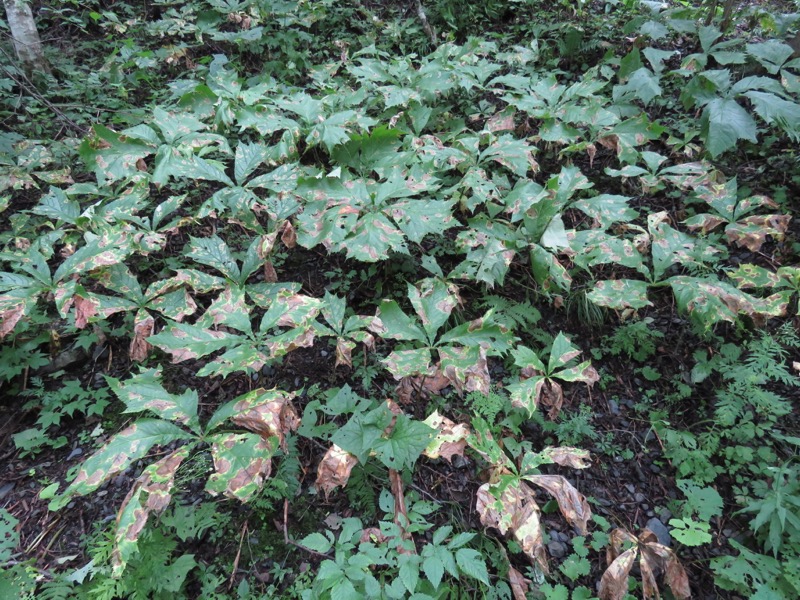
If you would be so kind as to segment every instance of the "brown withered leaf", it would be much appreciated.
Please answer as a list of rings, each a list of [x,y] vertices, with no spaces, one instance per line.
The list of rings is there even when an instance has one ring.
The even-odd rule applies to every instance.
[[[558,475],[532,475],[525,477],[528,481],[546,490],[555,498],[564,517],[581,535],[586,535],[588,522],[591,518],[591,510],[585,497],[563,477]]]
[[[545,572],[549,571],[539,516],[539,509],[531,489],[522,483],[509,484],[497,499],[492,492],[498,488],[496,484],[486,483],[479,487],[476,498],[476,506],[481,522],[484,526],[496,528],[503,535],[512,534],[529,559]]]
[[[451,385],[451,380],[436,366],[431,374],[403,377],[395,389],[395,393],[398,400],[401,404],[410,404],[418,399],[427,400],[431,394],[437,395],[445,388]]]
[[[296,246],[296,238],[297,240],[296,232],[291,222],[287,220],[284,225],[282,229],[281,240],[287,248],[291,249]]]
[[[509,581],[514,600],[527,600],[527,594],[531,581],[523,576],[520,572],[513,567],[509,567]]]
[[[389,469],[389,475],[391,492],[394,497],[394,522],[401,533],[400,537],[405,540],[412,539],[411,533],[407,530],[407,526],[410,522],[407,511],[402,480],[399,472],[394,469]],[[409,550],[404,547],[398,546],[398,550],[404,554],[415,553],[414,550]]]
[[[16,325],[25,313],[25,303],[20,303],[4,311],[0,315],[0,340],[13,331]]]
[[[602,136],[597,139],[597,143],[606,148],[618,154],[622,151],[619,143],[619,139],[617,135],[612,134],[610,135]]]
[[[558,465],[571,467],[577,469],[584,469],[590,466],[586,461],[591,459],[589,452],[581,449],[570,447],[546,447],[541,454],[549,458]]]
[[[669,548],[657,542],[656,535],[652,534],[651,540],[641,546],[640,565],[644,579],[645,570],[649,570],[653,575],[652,582],[656,592],[651,596],[658,598],[658,592],[655,586],[655,577],[659,574],[663,574],[664,582],[670,589],[675,597],[679,600],[684,600],[692,597],[686,572],[674,552]],[[650,531],[646,528],[645,533]]]
[[[153,334],[154,326],[155,322],[153,317],[145,311],[141,310],[137,312],[134,324],[134,336],[130,343],[129,354],[131,361],[140,362],[146,359],[148,354],[152,347],[146,340]]]
[[[259,257],[263,259],[267,259],[271,253],[278,235],[278,231],[271,232],[273,233],[266,234],[261,237],[259,245],[257,249]]]
[[[470,432],[468,427],[463,424],[456,424],[448,418],[441,415],[435,410],[424,422],[430,427],[436,430],[436,435],[423,453],[426,456],[432,459],[443,458],[450,462],[453,456],[458,455],[463,455],[467,443],[466,440]]]
[[[83,296],[75,295],[73,301],[75,309],[75,326],[79,329],[85,328],[89,319],[97,314],[97,310],[99,303],[95,300],[91,298],[84,298]]]
[[[598,590],[598,595],[601,600],[621,600],[627,595],[628,589],[628,576],[634,564],[637,554],[637,550],[635,546],[616,557],[610,564],[602,576]]]
[[[548,418],[555,420],[558,416],[563,405],[563,390],[560,384],[550,379],[545,379],[543,384],[539,398],[540,403],[548,408]]]
[[[342,365],[349,367],[352,367],[352,357],[351,352],[356,346],[355,342],[346,339],[338,336],[336,345],[335,354],[336,359],[334,367],[338,367]]]
[[[353,468],[358,462],[357,458],[353,455],[334,444],[329,448],[319,464],[317,478],[315,485],[317,489],[323,491],[326,497],[326,501],[331,492],[338,487],[345,487]]]
[[[274,266],[271,260],[267,260],[264,262],[263,269],[264,281],[268,283],[276,283],[278,280],[278,276]]]
[[[389,539],[379,528],[375,527],[363,529],[360,540],[361,543],[368,543],[383,544]]]

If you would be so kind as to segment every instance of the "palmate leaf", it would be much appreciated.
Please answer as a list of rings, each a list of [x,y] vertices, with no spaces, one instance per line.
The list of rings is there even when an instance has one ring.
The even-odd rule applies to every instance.
[[[440,327],[446,323],[458,302],[457,290],[440,279],[432,278],[427,278],[418,282],[416,286],[408,284],[407,288],[410,301],[421,321],[429,340],[433,340]]]
[[[452,214],[452,208],[456,201],[413,199],[394,203],[389,210],[392,218],[408,239],[415,243],[420,243],[425,236],[431,234],[441,234],[458,224]]]
[[[701,119],[701,134],[704,139],[709,153],[715,158],[736,145],[738,140],[743,139],[755,143],[757,139],[757,130],[756,123],[746,110],[733,99],[729,98],[715,98],[705,106]]]
[[[417,341],[425,341],[426,337],[425,332],[416,324],[415,320],[405,314],[399,306],[394,300],[386,300],[384,299],[376,312],[376,316],[372,323],[369,325],[369,329],[381,337],[387,339]]]
[[[115,575],[121,574],[127,563],[138,551],[138,539],[146,524],[151,513],[161,513],[171,501],[171,492],[175,482],[175,475],[182,462],[188,457],[193,445],[188,443],[155,463],[148,466],[138,478],[119,509],[114,537],[115,546],[112,555],[112,570]]]
[[[194,436],[172,423],[158,419],[142,419],[131,425],[121,432],[115,435],[99,450],[87,459],[79,468],[77,476],[61,496],[50,502],[49,510],[58,510],[67,504],[73,496],[86,495],[96,490],[106,481],[116,474],[124,470],[133,462],[145,456],[154,445],[165,445],[173,442],[193,439]]]
[[[161,368],[144,370],[133,377],[123,382],[113,377],[105,377],[112,390],[126,406],[124,413],[132,413],[148,410],[160,417],[187,426],[199,435],[199,424],[197,412],[198,396],[196,390],[187,390],[181,395],[171,394],[165,390],[161,384]]]
[[[358,458],[359,462],[364,463],[377,442],[384,433],[385,429],[391,424],[394,416],[387,406],[384,404],[367,413],[357,413],[342,427],[332,435],[330,441]]]
[[[489,235],[471,228],[459,234],[457,244],[460,250],[466,252],[467,256],[453,271],[452,276],[476,280],[485,283],[492,289],[496,283],[502,284],[516,252],[511,245],[502,238]]]
[[[267,438],[251,433],[224,433],[209,436],[207,441],[211,444],[211,452],[215,471],[209,478],[205,488],[208,493],[215,495],[221,493],[229,498],[247,502],[263,487],[265,479],[271,474],[272,458],[278,446],[277,438]]]
[[[378,459],[388,468],[398,470],[412,467],[415,462],[426,448],[434,432],[432,428],[423,422],[414,420],[403,414],[396,416],[394,426],[388,436],[383,436],[375,440],[373,447]]]

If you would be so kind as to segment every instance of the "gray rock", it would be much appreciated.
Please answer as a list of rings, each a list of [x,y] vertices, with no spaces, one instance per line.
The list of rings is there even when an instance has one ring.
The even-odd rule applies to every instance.
[[[567,546],[563,542],[557,541],[550,541],[547,545],[548,550],[550,554],[553,558],[563,558],[567,553]]]
[[[620,414],[620,410],[619,405],[615,400],[609,400],[608,403],[610,412],[614,415],[618,415]]]
[[[657,474],[661,472],[661,468],[654,464],[651,464],[649,468],[652,473]]]
[[[659,513],[659,517],[662,522],[669,522],[673,515],[670,510],[665,508],[666,509],[662,509]]]
[[[634,495],[634,499],[637,503],[641,504],[645,502],[646,500],[646,496],[641,493],[637,493]]]
[[[8,482],[0,486],[0,500],[4,499],[15,487],[16,484],[13,482]]]
[[[660,544],[670,547],[671,543],[671,536],[667,527],[657,518],[653,517],[646,522],[646,527],[655,534]]]
[[[635,486],[631,484],[625,484],[625,486],[624,486],[626,489],[630,494],[634,494],[635,492]]]

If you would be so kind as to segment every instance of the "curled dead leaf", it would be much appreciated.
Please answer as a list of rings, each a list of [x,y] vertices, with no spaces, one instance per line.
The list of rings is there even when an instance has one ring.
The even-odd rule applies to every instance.
[[[528,591],[531,581],[523,576],[520,572],[513,567],[509,567],[509,581],[514,600],[526,600]]]
[[[598,595],[601,600],[621,600],[627,595],[628,589],[628,576],[634,564],[637,554],[637,548],[633,547],[621,554],[612,561],[602,576],[598,590]]]
[[[134,325],[134,336],[130,343],[129,352],[130,359],[135,362],[140,362],[147,358],[147,356],[152,347],[146,340],[153,334],[154,326],[155,322],[152,316],[145,312],[142,314],[137,314]]]
[[[545,489],[555,498],[564,517],[581,535],[586,535],[588,522],[591,518],[592,513],[586,498],[562,476],[556,475],[533,475],[525,478],[530,482]]]

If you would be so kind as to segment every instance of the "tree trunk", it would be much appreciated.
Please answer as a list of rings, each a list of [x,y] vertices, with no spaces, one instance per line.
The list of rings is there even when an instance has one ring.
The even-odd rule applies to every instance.
[[[29,74],[36,70],[49,72],[49,66],[43,54],[42,46],[30,7],[26,0],[3,0],[9,25],[17,56],[24,70]]]

